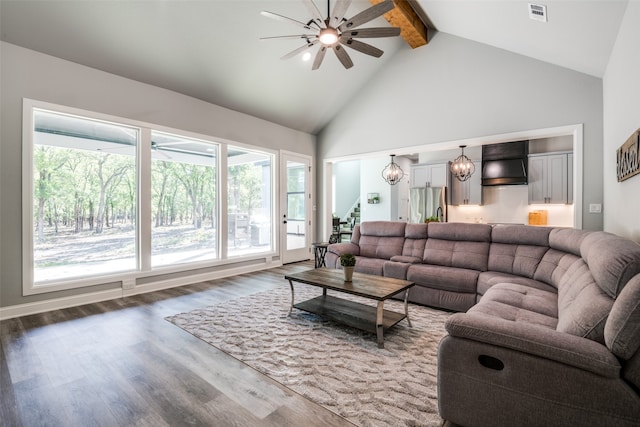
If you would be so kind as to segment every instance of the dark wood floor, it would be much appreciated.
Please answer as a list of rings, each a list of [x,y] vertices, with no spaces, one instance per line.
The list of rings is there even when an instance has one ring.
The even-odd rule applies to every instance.
[[[283,274],[314,267],[312,263],[304,262],[264,271],[105,302],[2,321],[0,325],[0,426],[122,426],[126,425],[155,426],[352,426],[349,422],[301,396],[164,320],[167,316],[280,286],[288,286]]]

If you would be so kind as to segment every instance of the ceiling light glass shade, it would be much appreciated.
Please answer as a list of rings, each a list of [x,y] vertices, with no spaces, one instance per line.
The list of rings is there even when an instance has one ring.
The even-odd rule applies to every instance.
[[[473,162],[464,154],[465,145],[461,145],[462,152],[460,156],[455,159],[450,166],[450,171],[458,180],[463,182],[468,180],[472,176],[475,171],[475,166]]]
[[[322,44],[328,46],[335,44],[338,40],[338,31],[335,29],[330,27],[321,30],[319,35],[319,39]]]
[[[384,168],[382,172],[382,176],[387,183],[391,185],[397,184],[405,175],[402,169],[394,161],[395,154],[391,154],[391,162]]]

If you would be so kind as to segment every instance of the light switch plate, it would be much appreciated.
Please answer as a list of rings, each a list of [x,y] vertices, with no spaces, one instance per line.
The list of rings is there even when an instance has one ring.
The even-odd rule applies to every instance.
[[[602,211],[602,205],[598,203],[594,203],[589,205],[589,213],[601,213]]]

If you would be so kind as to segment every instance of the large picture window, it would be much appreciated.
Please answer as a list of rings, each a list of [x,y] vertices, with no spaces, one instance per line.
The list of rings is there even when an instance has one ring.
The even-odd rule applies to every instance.
[[[228,246],[229,256],[236,256],[272,251],[272,208],[273,156],[268,154],[237,147],[229,146],[227,157],[228,169],[227,173],[228,187]]]
[[[129,280],[158,272],[162,274],[204,268],[233,259],[247,259],[274,252],[274,164],[275,154],[164,128],[154,129],[146,124],[38,102],[25,100],[24,177],[23,259],[24,291],[28,294]]]
[[[35,110],[33,114],[34,127],[33,138],[33,251],[33,279],[35,283],[132,270],[136,269],[136,213],[137,209],[136,152],[139,136],[138,129],[120,125],[45,111]]]
[[[216,202],[217,162],[218,145],[212,143],[154,131],[151,136],[152,174],[152,266],[174,265],[180,263],[217,259],[217,206]]]

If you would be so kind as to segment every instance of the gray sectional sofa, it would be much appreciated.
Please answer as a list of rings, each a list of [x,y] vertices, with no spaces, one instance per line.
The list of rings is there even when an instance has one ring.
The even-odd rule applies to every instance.
[[[410,292],[410,302],[456,311],[446,322],[447,334],[440,343],[438,355],[438,396],[440,416],[461,426],[640,426],[640,245],[630,240],[604,232],[518,225],[499,225],[448,223],[413,224],[385,221],[370,221],[355,227],[351,242],[329,245],[326,257],[327,267],[339,268],[339,255],[348,252],[357,256],[356,271],[411,280],[417,284]]]

